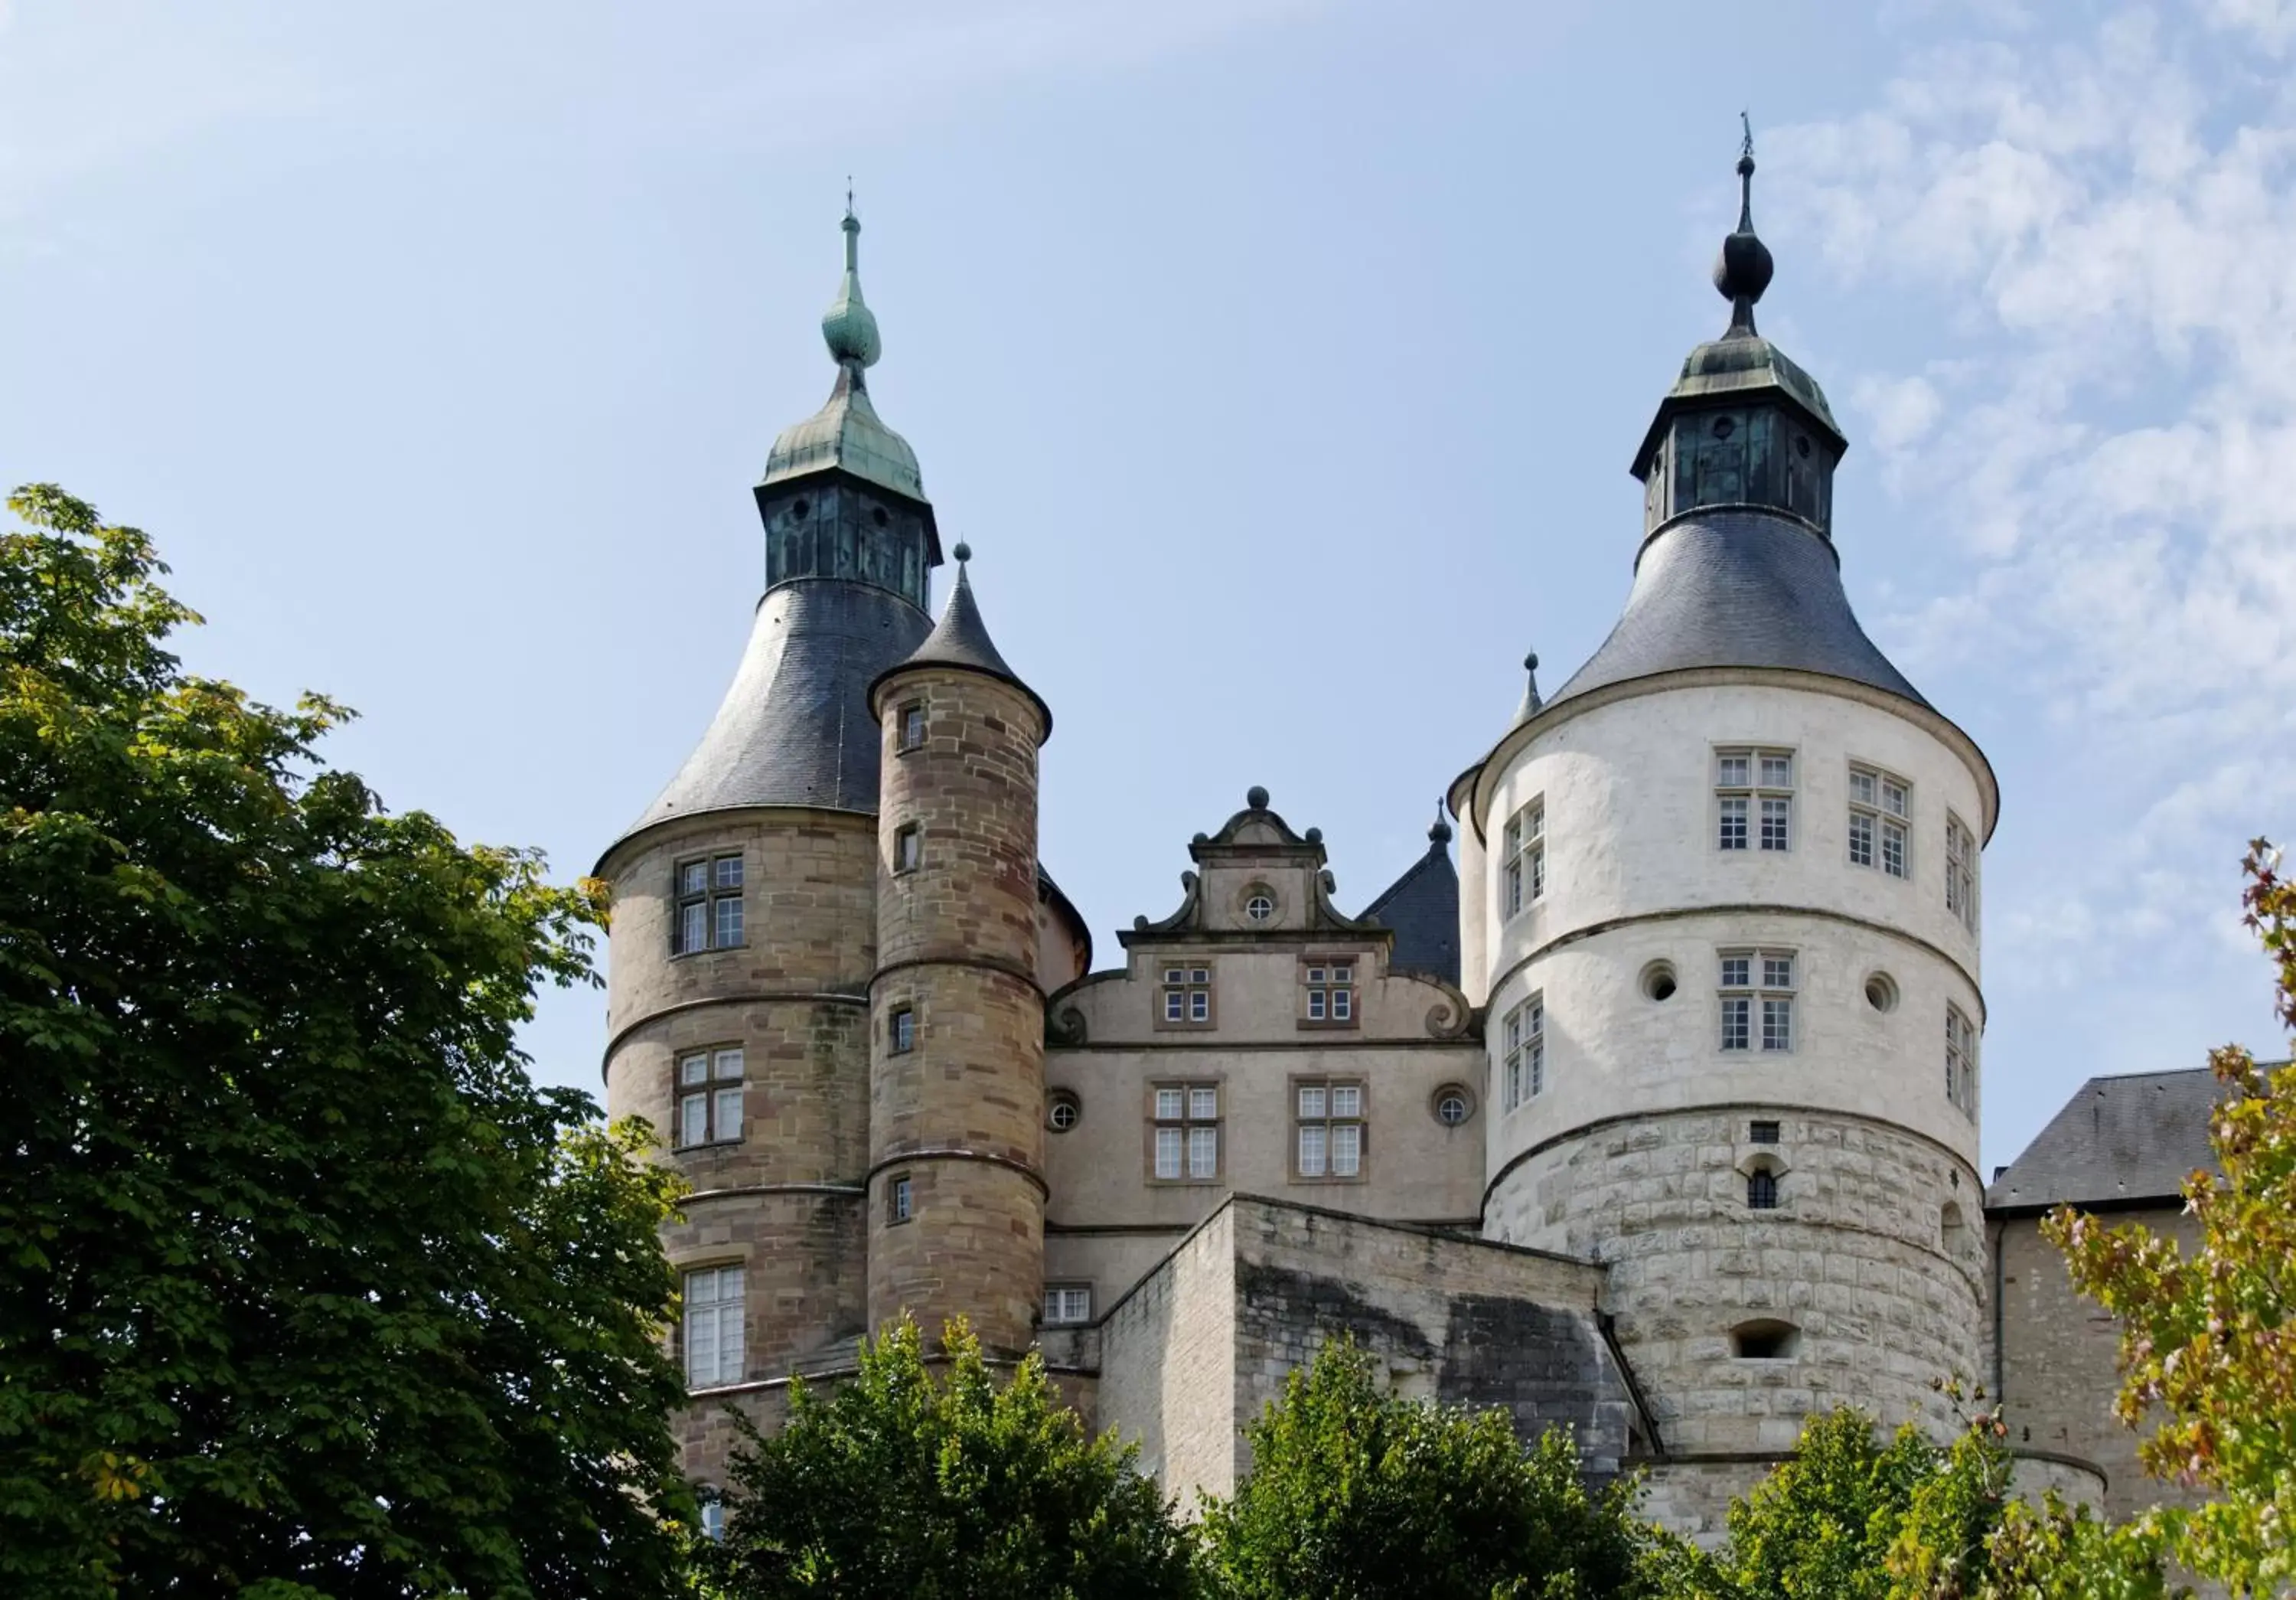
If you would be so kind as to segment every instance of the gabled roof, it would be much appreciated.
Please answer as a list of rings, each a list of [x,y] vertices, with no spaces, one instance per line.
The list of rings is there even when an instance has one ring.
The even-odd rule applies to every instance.
[[[1386,926],[1396,933],[1389,964],[1390,969],[1439,978],[1455,986],[1460,981],[1459,880],[1449,853],[1450,827],[1439,820],[1430,832],[1430,849],[1364,910],[1357,920]]]
[[[2091,1078],[1987,1190],[1986,1204],[1990,1213],[2035,1211],[2064,1203],[2090,1208],[2176,1202],[2191,1171],[2217,1168],[2209,1136],[2210,1112],[2228,1089],[2208,1068]]]

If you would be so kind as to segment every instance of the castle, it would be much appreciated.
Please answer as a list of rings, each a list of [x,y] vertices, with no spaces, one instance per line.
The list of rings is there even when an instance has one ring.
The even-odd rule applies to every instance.
[[[2028,1478],[2095,1501],[2108,1494],[2110,1352],[2044,1259],[2030,1218],[2095,1176],[2076,1153],[2015,1173],[1989,1222],[1979,1163],[1981,852],[2000,800],[1984,753],[1866,638],[1843,595],[1832,485],[1847,443],[1817,383],[1755,329],[1772,262],[1751,220],[1751,150],[1739,160],[1742,210],[1714,269],[1729,324],[1691,352],[1634,455],[1644,521],[1624,614],[1595,654],[1546,698],[1532,671],[1517,718],[1451,784],[1425,857],[1356,915],[1334,905],[1324,839],[1289,825],[1263,790],[1192,842],[1180,906],[1119,934],[1120,961],[1094,971],[1092,935],[1037,859],[1037,760],[1054,711],[993,644],[957,545],[945,554],[914,451],[873,410],[865,376],[881,352],[847,214],[843,283],[822,324],[837,373],[826,405],[777,439],[754,496],[766,535],[766,587],[733,687],[691,758],[597,867],[615,893],[605,1071],[611,1112],[648,1118],[693,1191],[663,1242],[685,1284],[676,1347],[693,1395],[677,1423],[695,1475],[722,1475],[735,1407],[770,1423],[791,1375],[849,1370],[856,1338],[907,1311],[931,1330],[962,1313],[999,1360],[1037,1348],[1086,1417],[1133,1438],[1169,1492],[1228,1491],[1249,1466],[1238,1430],[1325,1335],[1351,1330],[1406,1392],[1510,1407],[1524,1429],[1568,1424],[1596,1471],[1647,1467],[1654,1513],[1696,1533],[1794,1443],[1806,1414],[1847,1399],[1946,1432],[1956,1420],[1931,1380],[1954,1374],[2016,1395],[2030,1375],[2062,1413],[2017,1441]],[[948,555],[957,576],[937,623],[928,591]]]

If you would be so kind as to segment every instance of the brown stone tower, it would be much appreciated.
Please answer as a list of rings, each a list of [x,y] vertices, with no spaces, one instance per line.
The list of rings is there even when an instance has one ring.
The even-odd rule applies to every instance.
[[[1043,1288],[1044,993],[1037,981],[1037,750],[1050,731],[1050,710],[1004,664],[984,628],[963,565],[970,552],[959,544],[957,583],[940,623],[912,655],[875,679],[870,700],[882,730],[877,966],[870,989],[871,1061],[868,1311],[873,1326],[912,1312],[929,1336],[962,1314],[990,1349],[1016,1353],[1031,1343]]]
[[[865,382],[880,341],[854,269],[858,222],[847,216],[845,280],[822,325],[838,372],[827,405],[779,436],[755,496],[766,532],[766,587],[736,677],[710,726],[673,781],[596,867],[614,888],[605,1076],[610,1111],[648,1120],[694,1191],[663,1240],[685,1295],[675,1347],[697,1403],[680,1418],[689,1472],[716,1480],[730,1438],[724,1404],[732,1399],[769,1421],[791,1370],[845,1361],[867,1323],[865,1175],[869,1169],[869,986],[876,968],[878,736],[865,695],[872,678],[911,653],[931,629],[926,577],[941,553],[911,448],[876,417]]]

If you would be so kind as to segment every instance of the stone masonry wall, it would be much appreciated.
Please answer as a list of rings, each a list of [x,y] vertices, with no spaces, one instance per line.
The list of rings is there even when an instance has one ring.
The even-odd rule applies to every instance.
[[[1037,983],[1037,751],[1045,728],[1035,702],[1013,685],[978,672],[923,667],[898,670],[877,692],[883,749],[880,799],[879,967],[873,981],[869,1320],[877,1326],[909,1311],[931,1332],[963,1315],[989,1350],[1016,1354],[1032,1342],[1041,1308],[1043,1277],[1044,1005]],[[923,742],[906,749],[900,736],[909,707],[923,710]],[[914,829],[916,864],[904,868],[899,851]],[[906,1183],[911,1213],[898,1216],[893,1195]],[[906,1049],[895,1030],[904,1013],[912,1030]]]
[[[1633,1406],[1624,1382],[1603,1340],[1595,1315],[1600,1270],[1540,1252],[1241,1196],[1233,1205],[1236,1273],[1235,1418],[1239,1426],[1280,1396],[1286,1377],[1330,1338],[1349,1333],[1383,1364],[1398,1393],[1447,1403],[1506,1407],[1526,1438],[1555,1424],[1573,1431],[1588,1469],[1604,1474],[1618,1472],[1627,1452]],[[1249,1471],[1249,1451],[1239,1440],[1237,1472]]]
[[[758,1385],[851,1342],[866,1324],[863,1187],[869,1152],[865,988],[874,965],[875,828],[869,816],[799,808],[710,814],[661,825],[618,848],[603,866],[616,890],[611,939],[607,1104],[612,1116],[644,1116],[667,1145],[676,1139],[674,1062],[681,1051],[739,1046],[744,1054],[742,1137],[663,1153],[696,1191],[662,1235],[668,1256],[681,1271],[737,1263],[745,1267],[743,1384],[696,1404],[676,1420],[687,1471],[710,1480],[722,1471],[730,1429],[721,1414],[732,1403],[766,1422],[773,1415]],[[744,944],[674,956],[669,947],[676,863],[734,851],[743,859]]]
[[[2074,1291],[2062,1254],[2039,1236],[2036,1218],[2014,1218],[1994,1225],[2002,1286],[2000,1389],[2013,1447],[2056,1453],[2095,1464],[2104,1478],[2103,1510],[2118,1520],[2155,1505],[2193,1505],[2204,1497],[2195,1491],[2145,1473],[2136,1455],[2144,1432],[2123,1425],[2110,1409],[2119,1386],[2117,1362],[2120,1325],[2106,1311]],[[2195,1229],[2176,1207],[2107,1217],[2109,1222],[2134,1220],[2189,1246]]]
[[[1937,1377],[1981,1378],[1982,1250],[1973,1222],[1948,1230],[1948,1204],[1975,1217],[1976,1175],[1938,1145],[1886,1125],[1781,1107],[1741,1106],[1639,1118],[1558,1142],[1504,1174],[1494,1186],[1486,1227],[1499,1237],[1600,1259],[1611,1268],[1607,1295],[1620,1342],[1655,1413],[1665,1450],[1676,1455],[1790,1450],[1807,1414],[1853,1400],[1889,1424],[1916,1417],[1937,1437],[1949,1437],[1956,1419],[1931,1385]],[[1734,1356],[1732,1329],[1766,1320],[1796,1329],[1796,1348],[1778,1359]],[[1759,1161],[1779,1171],[1776,1210],[1746,1207],[1746,1169]],[[1751,1145],[1749,1127],[1756,1118],[1780,1123],[1778,1144]]]
[[[1195,1488],[1223,1496],[1233,1493],[1236,1477],[1236,1350],[1233,1209],[1222,1208],[1107,1313],[1101,1326],[1097,1423],[1140,1446],[1142,1469],[1159,1476],[1167,1494],[1179,1495],[1183,1513],[1193,1514]]]

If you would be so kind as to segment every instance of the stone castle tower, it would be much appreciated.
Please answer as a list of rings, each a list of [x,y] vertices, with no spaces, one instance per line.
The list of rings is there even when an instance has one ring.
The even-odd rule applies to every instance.
[[[1647,1465],[1660,1514],[1693,1532],[1792,1443],[1807,1414],[1846,1400],[1949,1429],[1933,1378],[1984,1375],[1997,1352],[1979,1173],[1980,856],[1999,802],[1987,760],[1872,644],[1842,590],[1832,488],[1847,445],[1818,385],[1754,327],[1773,264],[1751,226],[1751,148],[1741,159],[1742,214],[1715,270],[1729,326],[1692,351],[1632,460],[1644,510],[1626,611],[1601,648],[1549,699],[1531,682],[1513,726],[1452,785],[1424,854],[1349,915],[1320,829],[1293,829],[1256,785],[1226,823],[1189,841],[1178,909],[1134,919],[1110,968],[1038,862],[1037,755],[1053,718],[990,641],[964,565],[938,626],[927,609],[940,536],[910,447],[878,418],[865,382],[881,341],[858,283],[849,210],[843,283],[822,325],[838,373],[827,405],[777,439],[755,496],[766,534],[765,590],[735,681],[692,757],[599,866],[616,891],[606,1065],[610,1109],[651,1120],[694,1191],[664,1242],[685,1286],[676,1343],[693,1398],[679,1422],[692,1472],[718,1481],[735,1407],[771,1424],[789,1376],[849,1370],[857,1338],[906,1312],[929,1330],[963,1314],[1000,1357],[1038,1347],[1087,1417],[1136,1440],[1169,1493],[1227,1492],[1250,1465],[1239,1428],[1327,1335],[1353,1333],[1406,1391],[1512,1410],[1521,1428],[1570,1427],[1594,1471]],[[2093,1464],[2062,1455],[2048,1470],[2075,1494],[2103,1482]]]
[[[1845,1399],[1949,1426],[1933,1378],[1981,1374],[1984,1284],[1975,1038],[1981,1022],[1975,854],[1995,822],[1997,792],[1987,760],[1867,640],[1844,598],[1833,528],[1833,477],[1846,444],[1816,382],[1755,330],[1754,310],[1773,270],[1751,220],[1751,148],[1741,158],[1742,216],[1714,270],[1732,315],[1723,337],[1693,349],[1634,456],[1644,507],[1631,595],[1606,642],[1551,700],[1531,694],[1517,723],[1451,791],[1464,828],[1464,987],[1483,1010],[1499,1104],[1488,1124],[1484,1227],[1489,1236],[1604,1262],[1619,1345],[1664,1426],[1673,1476],[1734,1476],[1730,1463],[1792,1446],[1808,1410]]]
[[[1037,867],[1036,753],[1051,716],[996,654],[963,575],[940,627],[928,614],[930,575],[943,554],[914,451],[878,417],[865,383],[882,340],[857,280],[858,220],[848,209],[843,281],[821,324],[837,373],[827,404],[775,439],[754,496],[765,532],[765,586],[747,648],[717,716],[670,784],[597,865],[614,891],[605,1073],[610,1112],[647,1118],[693,1190],[664,1243],[685,1285],[677,1350],[699,1402],[683,1421],[691,1468],[714,1478],[731,1438],[728,1403],[770,1421],[791,1371],[838,1369],[865,1331],[909,1308],[929,1329],[960,1312],[1002,1350],[1029,1344],[1042,1276],[1042,995],[1083,971],[1090,944],[1074,911]]]

